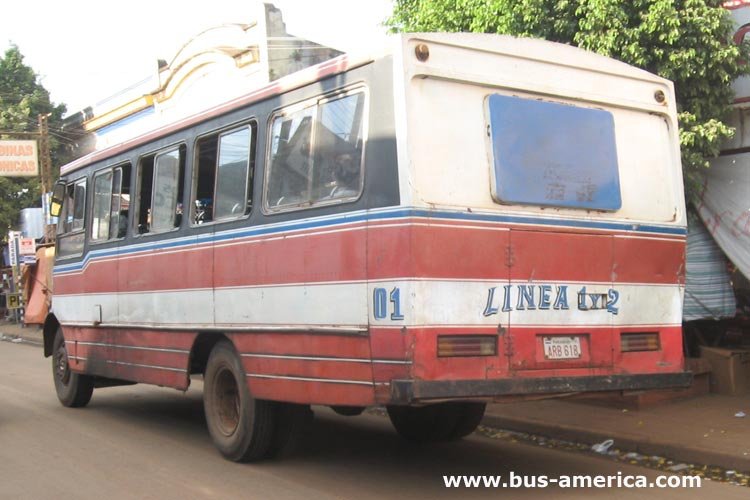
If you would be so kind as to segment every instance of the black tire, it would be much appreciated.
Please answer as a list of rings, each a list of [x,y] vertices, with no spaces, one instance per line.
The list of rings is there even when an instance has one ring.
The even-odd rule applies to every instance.
[[[481,422],[485,412],[486,407],[486,403],[459,403],[462,407],[455,427],[450,436],[449,439],[460,439],[465,437],[474,432]]]
[[[289,403],[276,403],[276,420],[274,432],[271,444],[265,456],[271,458],[284,458],[294,454],[299,448],[305,432],[313,418],[313,413],[309,405],[305,405]]]
[[[329,407],[336,413],[343,416],[358,416],[362,414],[367,407],[351,406],[342,406],[338,405]]]
[[[440,403],[421,407],[397,406],[391,406],[387,407],[388,414],[398,434],[410,441],[421,443],[447,441],[462,438],[474,431],[480,422],[484,412],[485,404],[469,403]]]
[[[272,402],[254,399],[250,393],[240,358],[229,341],[221,341],[214,346],[209,357],[204,376],[204,408],[208,430],[216,447],[225,458],[237,462],[247,462],[261,459],[266,455],[271,445],[274,432],[275,407]]]
[[[53,343],[52,370],[57,397],[64,407],[83,407],[87,405],[91,399],[94,387],[94,382],[91,376],[76,373],[71,370],[63,334],[62,329],[58,327]]]

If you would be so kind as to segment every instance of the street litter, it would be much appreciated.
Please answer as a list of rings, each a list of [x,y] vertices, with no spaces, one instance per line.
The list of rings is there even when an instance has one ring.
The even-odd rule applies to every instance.
[[[597,453],[602,454],[606,454],[609,449],[614,443],[614,439],[608,439],[600,443],[592,445],[591,450]]]
[[[746,417],[746,413],[744,411],[740,411],[736,413],[735,414],[734,416],[738,418],[742,418]]]
[[[685,470],[690,468],[690,465],[682,463],[669,467],[668,470],[670,471],[677,472]]]

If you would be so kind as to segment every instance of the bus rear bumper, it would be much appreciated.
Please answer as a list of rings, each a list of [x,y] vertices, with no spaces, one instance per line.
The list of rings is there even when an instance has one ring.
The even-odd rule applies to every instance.
[[[681,388],[690,386],[692,379],[692,372],[679,372],[675,373],[566,377],[559,377],[480,380],[394,380],[391,384],[391,404],[407,404],[457,400],[489,400],[506,396],[514,396],[540,394],[557,394],[610,391],[659,389],[666,388]]]

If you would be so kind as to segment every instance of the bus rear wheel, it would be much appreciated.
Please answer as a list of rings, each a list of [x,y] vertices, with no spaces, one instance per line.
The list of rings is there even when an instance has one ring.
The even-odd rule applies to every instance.
[[[274,405],[270,402],[253,398],[249,390],[240,358],[229,341],[221,341],[213,348],[209,357],[204,375],[204,408],[208,429],[214,444],[224,457],[235,462],[248,462],[263,458],[269,450],[274,434]]]
[[[486,404],[482,403],[442,403],[429,405],[421,407],[395,406],[388,406],[387,410],[391,421],[399,435],[410,441],[419,442],[436,442],[453,440],[462,438],[472,433],[480,423],[484,413]]]
[[[65,407],[83,407],[87,405],[91,399],[94,387],[94,382],[92,377],[74,372],[70,369],[69,359],[63,334],[62,328],[58,328],[53,343],[52,370],[55,387],[58,399]]]
[[[469,435],[475,431],[481,422],[485,412],[486,407],[486,403],[460,403],[462,407],[457,420],[456,425],[453,430],[449,439],[460,439]]]
[[[276,403],[275,417],[276,419],[274,432],[270,446],[265,456],[269,458],[285,458],[295,454],[298,450],[303,440],[303,436],[313,418],[313,413],[309,405],[305,405],[290,403],[282,403]]]

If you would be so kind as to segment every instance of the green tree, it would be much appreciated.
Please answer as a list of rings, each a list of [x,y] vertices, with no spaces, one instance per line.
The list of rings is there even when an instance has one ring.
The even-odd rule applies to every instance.
[[[716,156],[723,141],[731,137],[735,131],[725,122],[733,96],[730,84],[736,77],[750,73],[744,62],[750,53],[746,44],[738,46],[731,42],[734,27],[729,12],[721,7],[722,0],[399,0],[395,0],[394,13],[387,23],[393,31],[463,31],[508,34],[517,36],[542,38],[573,45],[624,61],[669,79],[675,82],[683,166],[688,187],[695,186],[701,169],[708,166],[707,158]]]
[[[60,129],[66,108],[63,104],[57,105],[52,103],[48,92],[39,82],[37,76],[31,68],[24,64],[23,56],[17,46],[11,46],[0,60],[0,139],[34,139],[24,133],[37,132],[38,116],[42,114],[49,114],[49,126],[51,130]],[[0,238],[7,239],[7,230],[18,226],[20,209],[41,206],[41,188],[39,178],[7,177],[0,177]],[[53,165],[60,165],[70,157],[70,149],[67,142],[52,135],[50,139],[50,147]]]

